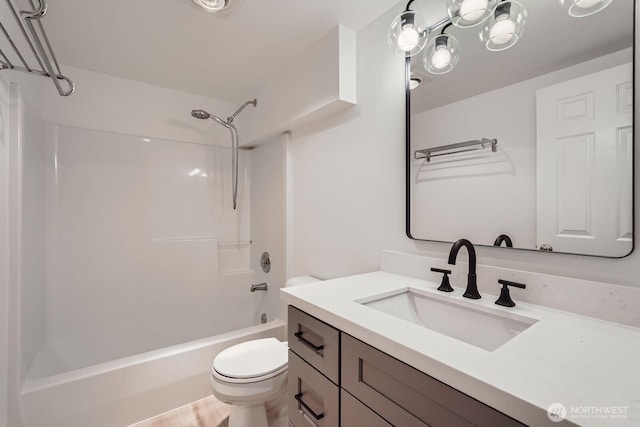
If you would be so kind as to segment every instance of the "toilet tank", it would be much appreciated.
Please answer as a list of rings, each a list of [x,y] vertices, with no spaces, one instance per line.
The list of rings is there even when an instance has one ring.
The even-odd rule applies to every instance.
[[[311,276],[306,275],[304,276],[298,276],[290,278],[285,284],[285,287],[290,287],[307,284],[317,282],[321,280]]]

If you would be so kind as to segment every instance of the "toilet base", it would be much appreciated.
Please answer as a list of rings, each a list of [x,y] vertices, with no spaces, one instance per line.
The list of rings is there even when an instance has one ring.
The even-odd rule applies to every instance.
[[[231,412],[229,418],[229,427],[269,427],[265,405],[232,405]]]

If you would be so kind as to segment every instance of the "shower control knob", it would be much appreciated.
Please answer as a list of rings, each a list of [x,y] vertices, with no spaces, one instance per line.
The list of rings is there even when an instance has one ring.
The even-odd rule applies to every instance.
[[[267,273],[270,271],[271,265],[270,257],[269,253],[265,251],[265,252],[262,253],[260,260],[260,264],[263,271],[263,272]]]

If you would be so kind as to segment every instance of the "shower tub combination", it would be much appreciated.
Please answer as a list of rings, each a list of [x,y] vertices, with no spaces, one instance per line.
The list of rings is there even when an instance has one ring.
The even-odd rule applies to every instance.
[[[264,171],[279,166],[279,148],[260,147],[250,152],[216,146],[158,139],[45,123],[15,95],[10,126],[20,129],[13,142],[21,154],[14,160],[15,182],[21,198],[16,204],[18,243],[11,248],[18,258],[14,318],[16,341],[10,350],[17,362],[13,371],[21,427],[102,427],[125,426],[212,394],[208,380],[214,357],[225,348],[249,340],[271,337],[284,340],[285,335],[277,289],[283,281],[283,267],[276,264],[267,277],[258,263],[265,248],[279,256],[285,244],[259,228],[262,222],[251,220],[251,206],[263,213],[274,200],[250,199],[250,188],[261,194],[267,184],[281,189],[282,184],[264,179]],[[250,292],[251,283],[270,282],[270,292]],[[239,185],[237,208],[231,206],[230,187],[234,196]],[[233,119],[245,105],[223,124],[231,130]],[[252,152],[260,152],[260,162],[251,163]],[[261,323],[264,312],[269,320]]]
[[[49,427],[54,426],[77,427],[102,427],[125,426],[212,394],[209,383],[211,364],[217,354],[227,347],[249,340],[272,337],[284,340],[284,323],[277,319],[266,323],[158,350],[60,373],[44,372],[42,377],[26,379],[22,392],[22,416],[25,426]]]

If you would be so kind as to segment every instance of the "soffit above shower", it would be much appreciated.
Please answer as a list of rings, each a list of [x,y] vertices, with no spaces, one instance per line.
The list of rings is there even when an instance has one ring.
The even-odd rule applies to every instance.
[[[229,11],[219,14],[205,13],[190,0],[156,0],[152,2],[113,0],[106,2],[79,0],[58,1],[48,12],[47,30],[62,64],[233,102],[241,102],[258,86],[339,24],[357,31],[397,4],[397,0],[336,0],[310,1],[290,0],[266,1],[234,0]]]

